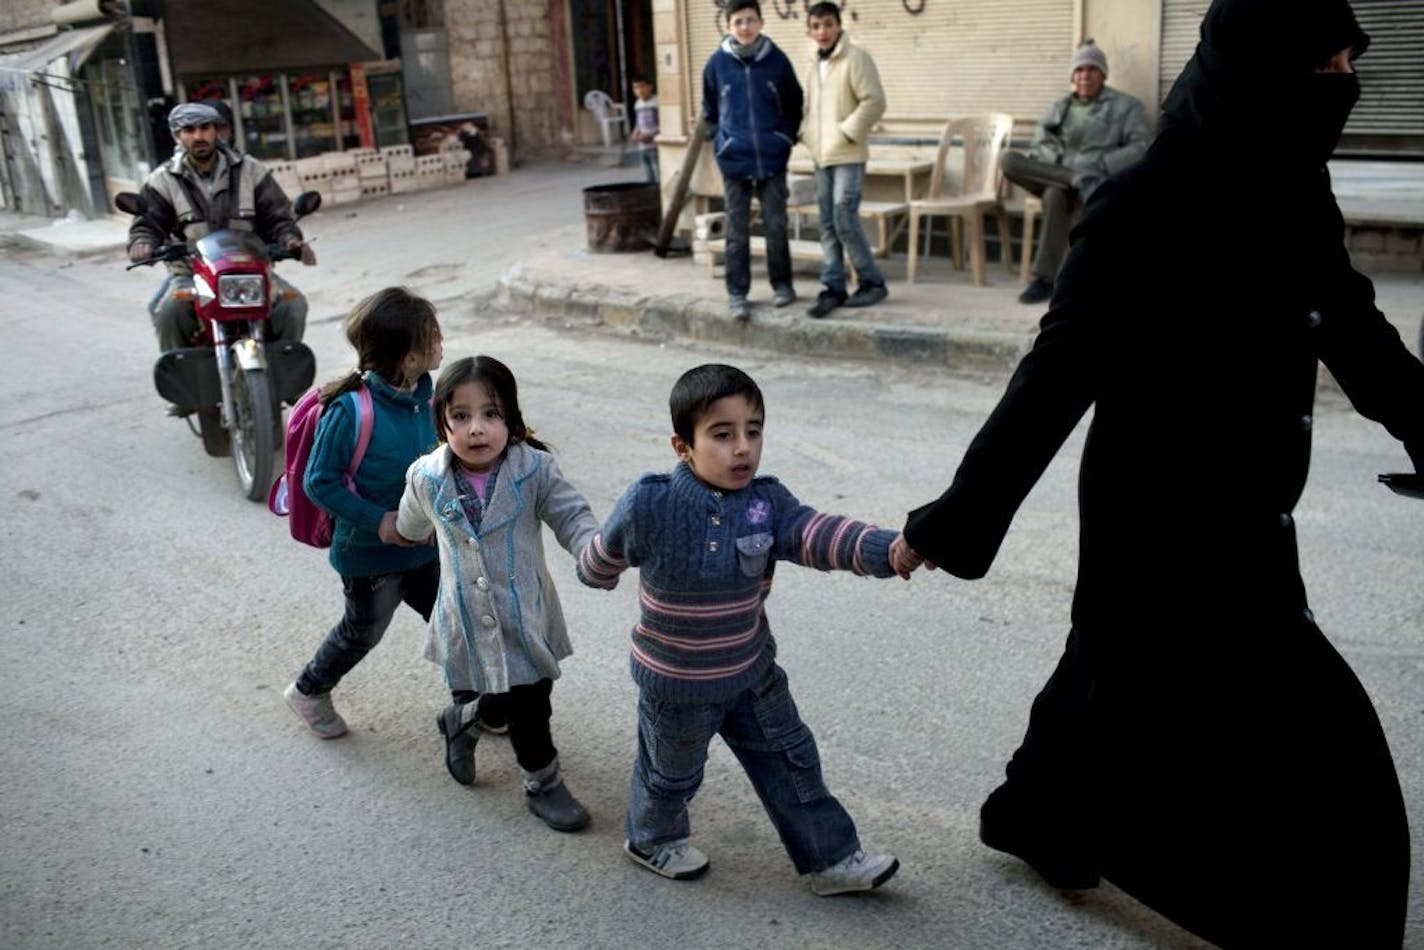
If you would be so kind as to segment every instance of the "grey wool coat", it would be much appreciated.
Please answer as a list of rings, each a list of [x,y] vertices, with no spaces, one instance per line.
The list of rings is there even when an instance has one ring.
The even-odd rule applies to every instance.
[[[573,554],[583,548],[600,527],[585,498],[563,477],[552,455],[522,443],[509,446],[477,531],[471,527],[461,504],[451,468],[459,462],[445,444],[410,465],[396,527],[405,538],[425,538],[433,533],[439,548],[441,575],[439,593],[430,620],[424,656],[443,667],[450,689],[500,693],[532,680],[526,675],[532,666],[538,678],[558,678],[560,661],[572,653],[562,608],[545,561],[541,528],[547,523],[561,546]]]

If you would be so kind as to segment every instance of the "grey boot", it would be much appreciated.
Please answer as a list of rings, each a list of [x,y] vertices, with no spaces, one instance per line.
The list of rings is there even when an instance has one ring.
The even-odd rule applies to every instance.
[[[476,775],[474,752],[480,734],[475,728],[477,702],[463,704],[453,703],[446,707],[437,718],[437,725],[446,742],[445,757],[447,768],[454,780],[463,785],[473,785]]]
[[[590,823],[590,816],[580,803],[570,793],[559,772],[558,760],[556,757],[550,764],[534,773],[522,772],[527,805],[528,809],[555,830],[567,832],[580,830]]]

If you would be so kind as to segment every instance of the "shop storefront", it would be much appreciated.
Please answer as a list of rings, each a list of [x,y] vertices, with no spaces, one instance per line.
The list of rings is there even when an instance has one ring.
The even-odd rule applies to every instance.
[[[271,5],[255,18],[250,5],[169,1],[166,21],[168,36],[223,36],[229,42],[169,44],[179,100],[223,99],[234,109],[234,136],[251,155],[270,160],[288,160],[376,144],[370,111],[358,111],[358,102],[369,108],[372,102],[366,83],[367,63],[381,60],[377,53],[308,0]],[[386,138],[392,138],[391,102],[384,102],[383,123]]]

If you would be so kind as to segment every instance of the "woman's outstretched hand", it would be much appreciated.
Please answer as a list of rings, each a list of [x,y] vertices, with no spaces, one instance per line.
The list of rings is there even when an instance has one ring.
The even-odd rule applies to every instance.
[[[902,533],[895,538],[890,547],[889,556],[891,566],[902,579],[909,579],[912,573],[922,565],[929,570],[934,570],[936,565],[927,561],[920,555],[912,549]]]

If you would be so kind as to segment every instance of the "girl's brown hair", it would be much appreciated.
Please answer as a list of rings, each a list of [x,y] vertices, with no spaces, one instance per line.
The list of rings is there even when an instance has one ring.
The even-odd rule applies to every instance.
[[[550,451],[550,447],[536,438],[524,422],[518,401],[517,384],[512,373],[505,364],[490,356],[480,355],[460,359],[444,368],[440,375],[434,394],[434,424],[437,437],[443,442],[448,440],[445,420],[446,410],[453,401],[455,391],[463,384],[473,382],[483,386],[500,409],[509,433],[509,444],[522,442],[540,450]]]
[[[324,407],[334,399],[361,386],[364,372],[372,371],[397,388],[409,387],[416,380],[405,378],[404,359],[411,352],[430,352],[440,332],[435,309],[430,302],[404,287],[389,287],[368,296],[353,307],[345,321],[345,335],[357,354],[357,368],[350,373],[326,384],[321,391],[321,401]]]

